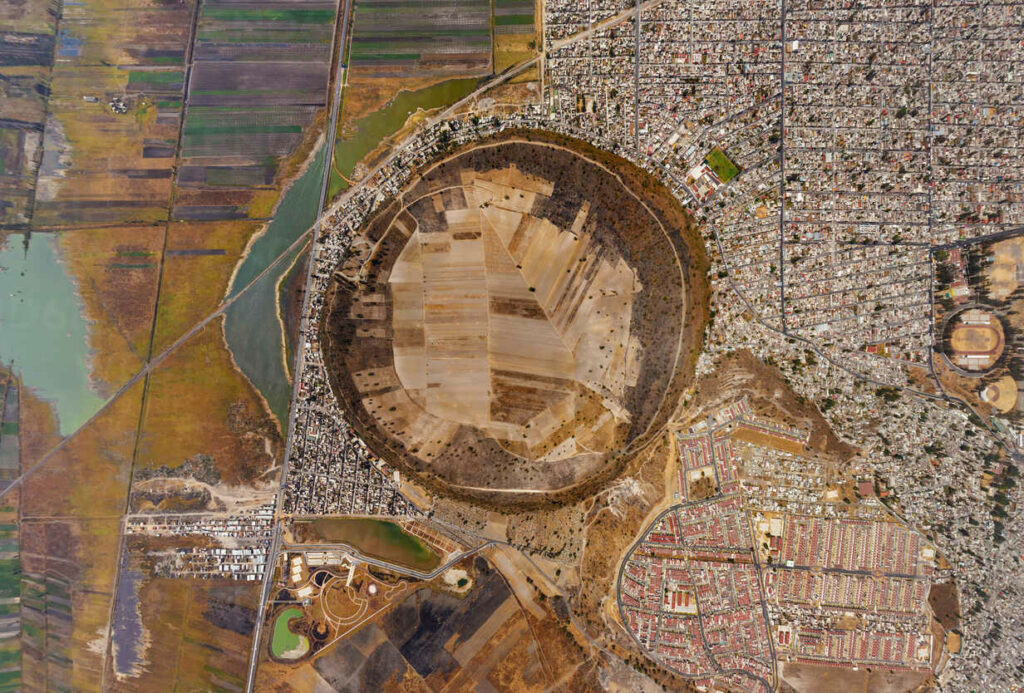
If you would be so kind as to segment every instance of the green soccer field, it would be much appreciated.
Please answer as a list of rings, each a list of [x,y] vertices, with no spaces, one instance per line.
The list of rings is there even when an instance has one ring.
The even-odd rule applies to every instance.
[[[720,148],[716,147],[706,156],[705,160],[723,183],[726,183],[740,173],[740,170],[725,154]]]

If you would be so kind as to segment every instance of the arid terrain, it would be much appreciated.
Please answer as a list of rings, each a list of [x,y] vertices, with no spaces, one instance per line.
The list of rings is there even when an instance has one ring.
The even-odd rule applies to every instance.
[[[400,460],[408,471],[455,494],[505,503],[530,501],[610,477],[618,465],[654,436],[676,404],[671,397],[691,366],[684,345],[703,326],[685,322],[688,304],[698,299],[687,286],[694,257],[685,223],[674,227],[655,203],[631,190],[620,175],[624,162],[596,160],[551,136],[545,141],[511,140],[478,144],[431,164],[363,228],[361,253],[342,262],[326,302],[322,340],[334,391],[353,422],[379,455]]]

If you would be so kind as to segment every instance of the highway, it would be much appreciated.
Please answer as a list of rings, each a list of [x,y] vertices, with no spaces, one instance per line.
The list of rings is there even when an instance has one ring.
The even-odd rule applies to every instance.
[[[24,480],[71,442],[79,433],[87,428],[111,407],[114,402],[150,373],[182,345],[212,322],[223,315],[237,300],[269,273],[292,251],[306,243],[311,232],[307,230],[290,245],[269,265],[233,296],[224,300],[216,310],[194,325],[160,353],[148,361],[143,367],[120,386],[115,392],[110,395],[91,417],[75,430],[63,438],[0,492],[0,499],[4,498],[11,490],[20,486]]]
[[[276,500],[276,510],[273,526],[273,535],[267,556],[256,619],[253,632],[246,685],[247,693],[253,692],[267,606],[274,577],[274,569],[282,543],[280,518],[293,436],[296,408],[293,403],[297,399],[305,349],[296,349],[292,395],[282,463],[281,475]],[[322,221],[331,172],[334,166],[333,149],[344,84],[347,80],[347,70],[342,64],[345,54],[350,22],[351,0],[344,0],[343,14],[340,19],[340,33],[337,43],[337,65],[335,73],[335,87],[328,126],[325,132],[325,146],[329,148],[324,169],[316,220],[311,228],[298,239],[303,241],[308,233],[312,237],[310,253],[312,257]],[[305,289],[300,324],[300,334],[305,334],[308,328],[307,322],[309,291]],[[303,287],[308,290],[315,264],[311,257],[307,265],[307,274]],[[254,282],[250,282],[236,297],[242,294]],[[275,259],[275,266],[285,254]]]

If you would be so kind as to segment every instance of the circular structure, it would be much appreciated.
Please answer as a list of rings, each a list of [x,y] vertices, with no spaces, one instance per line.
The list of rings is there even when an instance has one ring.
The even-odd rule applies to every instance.
[[[363,252],[342,262],[325,301],[321,339],[331,385],[348,418],[374,452],[425,482],[461,495],[492,500],[518,500],[610,479],[617,465],[664,425],[681,390],[687,299],[686,280],[691,257],[682,210],[663,211],[671,195],[663,187],[641,198],[624,180],[640,171],[594,149],[584,154],[571,142],[510,140],[480,143],[429,166],[361,231]]]
[[[1006,413],[1014,409],[1018,402],[1018,386],[1011,375],[1005,375],[997,381],[982,388],[980,392],[980,399],[991,405],[1000,412]]]
[[[946,327],[948,351],[947,355],[953,365],[963,371],[973,374],[989,371],[996,364],[1003,352],[1005,345],[1004,331],[1000,320],[995,314],[983,308],[974,306],[961,311],[951,318]]]

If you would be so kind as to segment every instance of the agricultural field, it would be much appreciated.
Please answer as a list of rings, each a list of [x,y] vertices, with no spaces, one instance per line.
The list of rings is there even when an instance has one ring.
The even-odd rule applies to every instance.
[[[12,374],[0,366],[0,490],[5,489],[13,479],[17,477],[20,472],[20,447],[19,424],[20,419],[19,398],[19,384]]]
[[[21,678],[20,605],[21,587],[20,578],[19,537],[16,506],[3,504],[0,508],[0,692],[20,690]]]
[[[118,516],[125,509],[132,454],[141,403],[141,383],[126,392],[33,475],[26,479],[20,495],[20,538],[22,610],[22,680],[26,689],[69,688],[92,691],[101,687],[105,635],[113,597],[120,524]],[[23,395],[21,399],[24,449],[32,454],[28,459],[38,459],[40,445],[51,439],[46,429],[34,430],[45,418],[33,414],[40,404]]]
[[[9,2],[0,4],[0,229],[24,227],[31,218],[35,181],[45,121],[46,89],[53,61],[56,25],[55,18],[48,10],[45,2]]]
[[[372,448],[389,449],[404,471],[435,488],[498,502],[527,502],[522,488],[570,494],[613,473],[615,465],[665,422],[671,394],[688,376],[680,355],[684,302],[692,299],[685,270],[695,257],[679,234],[669,234],[651,208],[657,188],[645,205],[603,166],[583,154],[572,141],[526,141],[512,132],[508,142],[484,142],[426,168],[408,191],[409,207],[392,204],[364,226],[362,233],[377,242],[362,266],[364,280],[355,286],[336,279],[327,295],[321,341],[331,386],[348,420]],[[620,177],[633,172],[620,162],[608,160]],[[364,374],[387,371],[387,386]],[[377,306],[373,312],[356,309],[366,300]],[[377,334],[395,335],[383,343]]]
[[[494,0],[494,72],[499,74],[511,67],[530,58],[535,54],[538,43],[538,33],[536,27],[534,0]]]
[[[298,149],[327,103],[327,90],[336,20],[335,3],[312,0],[295,3],[267,2],[236,2],[204,1],[199,14],[181,143],[182,164],[176,182],[184,190],[174,205],[173,218],[188,221],[232,220],[256,216],[253,191],[271,186],[278,178],[281,161]]]
[[[34,179],[36,168],[35,162],[41,141],[41,127],[39,123],[26,123],[8,120],[0,120],[0,228],[15,228],[25,224],[29,220],[33,189],[31,183]],[[10,94],[14,90],[6,84],[0,87],[0,101],[17,98]],[[7,109],[0,105],[0,112]]]
[[[473,91],[481,78],[496,71],[492,8],[490,0],[369,0],[357,3],[346,53],[348,57],[341,113],[336,134],[329,192],[331,199],[361,177],[361,173],[386,153],[388,146],[427,114],[456,102]]]
[[[367,76],[382,77],[401,77],[479,73],[489,71],[491,55],[490,0],[398,0],[363,0],[355,6],[354,31],[349,54],[349,64],[353,70]]]
[[[127,5],[106,0],[92,0],[64,6],[51,84],[43,155],[32,222],[36,226],[148,223],[165,220],[171,193],[173,156],[178,133],[192,5],[188,2],[160,8],[144,0],[131,0]]]
[[[231,487],[231,500],[261,498],[280,456],[280,433],[258,392],[236,368],[218,320],[196,335],[149,375],[121,393],[118,388],[221,303],[251,240],[273,215],[284,186],[303,170],[323,129],[337,10],[330,2],[229,3],[86,0],[50,8],[44,3],[7,3],[0,12],[0,195],[0,227],[31,228],[23,242],[54,248],[51,271],[65,273],[72,305],[85,322],[84,378],[97,404],[117,393],[111,405],[4,498],[14,529],[0,537],[0,626],[13,637],[0,639],[0,690],[157,689],[169,680],[190,691],[244,686],[248,634],[258,597],[256,585],[229,581],[172,580],[155,574],[145,560],[148,549],[173,550],[190,542],[183,536],[173,548],[123,538],[119,518],[132,504],[131,485],[200,458],[213,464],[213,503],[220,502],[218,479]],[[14,386],[0,375],[0,485],[11,481],[53,449],[64,432],[52,401],[38,398],[31,388]],[[131,625],[127,636],[142,638],[136,650],[108,636],[145,603],[140,630]],[[20,623],[8,614],[7,576],[21,596]],[[112,662],[120,657],[134,676],[121,681]],[[149,511],[176,506],[172,497],[164,506],[138,501]],[[5,43],[16,27],[17,51]]]

